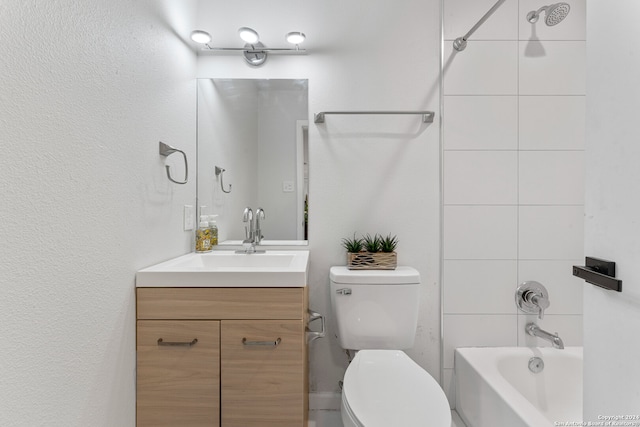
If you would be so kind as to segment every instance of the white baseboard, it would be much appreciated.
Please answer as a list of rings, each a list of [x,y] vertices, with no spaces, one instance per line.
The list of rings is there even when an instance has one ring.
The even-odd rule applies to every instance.
[[[309,410],[322,410],[339,411],[341,407],[341,393],[337,392],[310,392],[309,395]]]

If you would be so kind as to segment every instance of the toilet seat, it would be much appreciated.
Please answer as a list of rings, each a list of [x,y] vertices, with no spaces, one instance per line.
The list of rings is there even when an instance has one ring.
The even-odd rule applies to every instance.
[[[449,404],[443,391],[434,378],[407,356],[404,352],[397,350],[361,350],[356,355],[346,371],[344,379],[342,405],[344,413],[356,427],[387,427],[392,426],[415,427],[451,427],[451,416]]]

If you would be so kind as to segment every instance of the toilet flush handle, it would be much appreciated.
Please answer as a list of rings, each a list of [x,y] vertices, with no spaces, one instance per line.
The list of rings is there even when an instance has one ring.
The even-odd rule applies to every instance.
[[[342,295],[350,295],[352,294],[352,290],[349,288],[343,288],[336,290],[336,293]]]

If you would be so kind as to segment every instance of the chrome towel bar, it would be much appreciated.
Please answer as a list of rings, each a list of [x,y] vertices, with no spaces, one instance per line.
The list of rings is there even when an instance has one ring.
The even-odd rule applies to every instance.
[[[336,115],[422,115],[422,123],[433,123],[434,119],[435,113],[431,111],[326,111],[322,112],[314,113],[314,123],[318,124],[321,123],[325,123],[325,115],[329,114]]]
[[[170,166],[165,164],[167,176],[170,181],[179,184],[186,184],[188,179],[188,166],[187,157],[184,151],[175,148],[171,146],[160,141],[159,144],[159,154],[162,156],[167,157],[172,154],[176,152],[183,154],[185,165],[185,177],[184,181],[177,181],[173,179],[170,173]]]

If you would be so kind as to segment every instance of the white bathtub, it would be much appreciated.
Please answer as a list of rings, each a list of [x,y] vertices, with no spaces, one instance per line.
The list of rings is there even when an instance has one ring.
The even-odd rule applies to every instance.
[[[503,347],[487,347],[485,348],[458,348],[455,352],[455,366],[456,410],[468,427],[545,427],[557,425],[561,422],[582,422],[582,347],[567,347],[562,350],[551,348]],[[528,367],[529,361],[532,357],[540,357],[544,363],[544,370],[536,374],[531,372]]]

